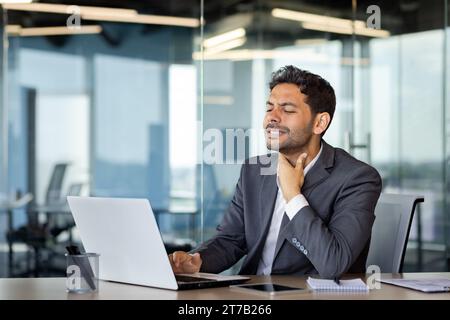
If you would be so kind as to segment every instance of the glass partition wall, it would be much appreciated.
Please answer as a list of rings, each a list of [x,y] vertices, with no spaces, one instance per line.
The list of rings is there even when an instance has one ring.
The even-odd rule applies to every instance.
[[[271,73],[284,65],[294,65],[320,75],[333,85],[337,98],[336,113],[324,139],[377,168],[383,178],[383,192],[420,194],[426,198],[415,215],[405,260],[404,271],[440,271],[449,269],[450,220],[449,145],[449,13],[448,0],[375,1],[350,0],[340,1],[285,0],[225,1],[212,0],[172,1],[86,2],[73,0],[41,2],[21,7],[17,4],[3,4],[1,15],[2,45],[0,102],[0,204],[0,276],[13,276],[37,273],[41,276],[61,274],[59,257],[64,243],[80,240],[63,199],[68,194],[114,197],[148,198],[151,202],[168,251],[190,249],[213,235],[233,195],[243,159],[266,153],[262,124]],[[21,232],[30,231],[30,222],[45,234],[37,244],[21,238]],[[12,211],[6,205],[28,193],[33,195],[33,200]],[[237,272],[237,265],[227,272]]]
[[[16,276],[32,274],[42,276],[64,273],[64,245],[70,241],[80,241],[65,200],[66,195],[87,195],[103,197],[149,198],[169,251],[192,248],[194,219],[198,215],[196,194],[197,77],[196,67],[192,57],[194,39],[200,33],[198,0],[175,4],[152,1],[132,1],[125,4],[103,1],[86,3],[82,1],[53,1],[3,5],[3,30],[2,91],[2,158],[1,193],[5,199],[13,199],[27,193],[33,194],[33,201],[16,209],[11,214],[1,213],[0,234],[2,249],[2,275]],[[11,260],[9,244],[14,249]]]

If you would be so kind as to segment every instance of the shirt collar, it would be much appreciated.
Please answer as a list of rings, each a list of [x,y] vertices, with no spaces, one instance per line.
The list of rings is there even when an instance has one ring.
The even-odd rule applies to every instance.
[[[323,146],[322,142],[321,145],[321,146],[319,151],[317,155],[312,160],[304,169],[304,174],[306,177],[306,175],[311,169],[315,164],[320,156],[322,152]]]

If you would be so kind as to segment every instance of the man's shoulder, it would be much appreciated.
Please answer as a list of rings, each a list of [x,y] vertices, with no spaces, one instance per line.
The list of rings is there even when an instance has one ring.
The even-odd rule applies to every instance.
[[[353,172],[356,174],[360,173],[373,174],[379,176],[378,171],[374,167],[369,164],[358,159],[353,156],[346,151],[340,148],[334,148],[335,152],[335,159],[334,166],[337,171],[343,171],[348,174]]]

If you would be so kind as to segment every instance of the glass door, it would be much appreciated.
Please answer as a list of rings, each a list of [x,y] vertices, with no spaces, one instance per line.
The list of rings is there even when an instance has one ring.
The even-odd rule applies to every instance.
[[[446,44],[444,24],[446,1],[432,1],[424,8],[424,3],[398,3],[388,4],[383,1],[357,1],[357,17],[379,17],[381,30],[388,30],[389,34],[384,37],[364,38],[355,34],[354,50],[355,55],[362,63],[358,64],[354,71],[354,134],[351,143],[357,150],[350,149],[354,155],[376,167],[382,176],[383,182],[383,192],[416,194],[425,196],[425,202],[421,204],[415,214],[405,261],[405,271],[419,271],[446,270],[444,263],[446,236],[448,232],[446,203],[448,194],[445,190],[446,171],[445,154],[447,139],[445,133],[445,94],[446,80],[444,74],[446,68],[445,51]]]

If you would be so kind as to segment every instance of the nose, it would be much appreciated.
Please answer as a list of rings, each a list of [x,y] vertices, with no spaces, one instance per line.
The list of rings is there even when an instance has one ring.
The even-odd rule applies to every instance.
[[[268,123],[273,123],[271,122],[279,123],[281,120],[281,115],[279,109],[280,108],[275,107],[269,112],[267,112],[266,117],[267,124]]]

